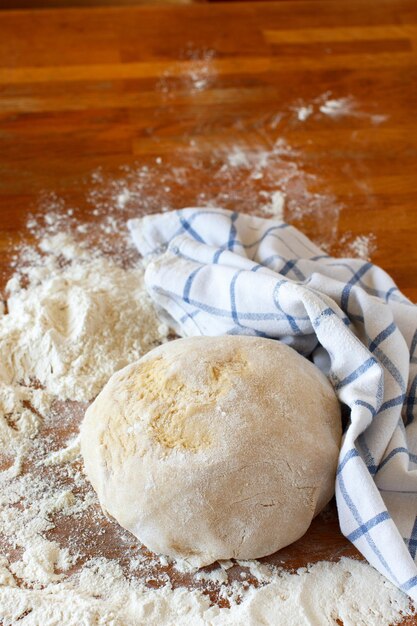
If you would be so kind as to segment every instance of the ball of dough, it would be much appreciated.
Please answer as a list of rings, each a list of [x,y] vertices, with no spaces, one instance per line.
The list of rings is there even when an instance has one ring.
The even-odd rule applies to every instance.
[[[279,341],[245,336],[182,338],[158,347],[136,362],[115,373],[87,411],[81,427],[81,446],[86,472],[104,509],[152,551],[183,559],[195,566],[203,566],[220,559],[252,559],[271,554],[303,536],[313,518],[333,496],[341,430],[339,403],[329,382],[313,364]]]

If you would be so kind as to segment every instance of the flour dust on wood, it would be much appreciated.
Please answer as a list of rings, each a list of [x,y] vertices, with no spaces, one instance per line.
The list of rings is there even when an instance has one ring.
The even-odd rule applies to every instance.
[[[85,181],[89,220],[80,221],[78,207],[52,193],[45,194],[35,215],[28,220],[31,245],[19,245],[0,309],[0,441],[1,445],[0,500],[0,621],[7,626],[18,623],[24,626],[89,623],[122,625],[241,624],[334,624],[380,626],[396,623],[413,611],[408,599],[367,564],[343,557],[338,563],[322,562],[294,571],[259,562],[226,562],[195,572],[149,552],[119,526],[103,516],[96,497],[85,478],[79,454],[78,427],[86,408],[112,373],[169,338],[169,328],[160,320],[142,282],[144,269],[128,239],[125,224],[128,217],[186,206],[224,206],[233,210],[253,211],[297,224],[306,217],[314,224],[308,233],[317,243],[330,247],[337,237],[340,206],[331,194],[319,194],[311,190],[315,176],[303,168],[303,155],[279,136],[271,144],[253,145],[227,140],[208,152],[199,141],[189,140],[182,154],[176,155],[175,164],[164,155],[122,168],[114,174],[98,169]],[[203,90],[213,77],[209,52],[193,61],[194,90]],[[358,240],[352,250],[364,256],[370,252],[370,241]],[[278,128],[282,120],[278,115],[266,121],[269,129]],[[298,114],[308,123],[309,109]],[[200,176],[205,167],[213,175]],[[315,103],[311,115],[319,114]]]

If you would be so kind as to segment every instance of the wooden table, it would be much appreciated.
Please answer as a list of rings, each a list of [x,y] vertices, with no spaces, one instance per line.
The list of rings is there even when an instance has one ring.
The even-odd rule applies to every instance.
[[[97,183],[97,170],[106,181],[124,181],[128,168],[151,167],[159,172],[145,191],[150,197],[128,207],[125,215],[191,205],[215,198],[230,208],[257,211],[259,197],[269,198],[276,188],[286,193],[285,217],[336,255],[344,252],[359,235],[373,242],[372,260],[386,269],[406,295],[417,301],[417,213],[416,209],[417,105],[417,5],[415,0],[286,1],[276,2],[13,11],[0,12],[0,264],[3,282],[10,272],[12,245],[31,237],[25,230],[28,213],[43,210],[39,199],[53,193],[74,209],[79,220],[95,221],[89,192]],[[334,507],[327,516],[317,518],[304,538],[268,560],[296,567],[319,560],[358,554],[339,533]],[[124,557],[115,532],[109,529],[106,541],[96,543],[94,553]],[[261,177],[251,177],[251,168],[257,168],[266,152],[272,165],[260,170]],[[250,155],[249,168],[242,164],[242,155]]]

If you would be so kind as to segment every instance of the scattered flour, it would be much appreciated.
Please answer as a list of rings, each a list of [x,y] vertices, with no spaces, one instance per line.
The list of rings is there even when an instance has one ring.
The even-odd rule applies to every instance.
[[[346,232],[340,239],[340,244],[341,248],[339,256],[358,258],[367,261],[371,261],[371,258],[376,249],[376,236],[372,233],[365,235],[357,235],[355,238],[351,232]]]
[[[61,234],[41,240],[40,253],[30,252],[31,264],[22,267],[7,284],[7,312],[0,316],[0,437],[3,446],[17,443],[22,432],[25,438],[37,436],[42,416],[49,408],[53,398],[64,400],[90,401],[114,372],[167,338],[168,329],[157,317],[153,306],[145,291],[142,266],[124,269],[108,258],[89,253],[69,236]]]
[[[75,209],[53,194],[46,197],[37,217],[30,218],[28,228],[40,245],[19,250],[4,302],[0,301],[0,463],[0,530],[3,554],[0,558],[0,621],[2,625],[43,626],[94,624],[101,626],[227,625],[333,625],[341,621],[346,626],[389,626],[414,611],[407,598],[366,563],[344,558],[337,563],[320,562],[293,573],[259,561],[225,562],[213,569],[193,572],[147,552],[127,532],[105,519],[81,469],[77,429],[87,402],[93,398],[112,372],[168,338],[168,329],[159,319],[143,287],[143,270],[123,236],[126,219],[140,212],[151,212],[193,205],[222,206],[286,219],[295,225],[306,216],[314,216],[315,232],[308,233],[320,244],[329,245],[336,239],[340,206],[331,194],[319,194],[309,190],[317,178],[303,169],[303,155],[280,137],[261,147],[238,142],[224,143],[208,151],[194,138],[171,163],[166,156],[122,169],[114,179],[98,168],[89,181],[90,222],[77,222]],[[287,113],[302,122],[316,115],[327,115],[336,120],[344,115],[362,115],[352,99],[342,103],[328,93],[310,103],[299,103]],[[215,77],[212,50],[196,51],[191,47],[182,55],[189,64],[189,73],[181,77],[183,87],[197,92],[208,88]],[[372,254],[373,235],[362,235],[347,244],[351,253],[364,259]],[[171,87],[177,79],[173,74],[162,77],[159,87],[169,100]],[[212,174],[190,195],[190,179],[199,184],[199,173],[208,167]],[[268,121],[271,131],[286,120],[281,112]],[[373,115],[372,123],[381,123],[387,118]]]
[[[42,590],[17,588],[3,564],[3,577],[13,583],[7,587],[0,588],[0,602],[4,626],[10,626],[18,621],[26,626],[54,626],[59,623],[74,626],[89,624],[124,626],[132,625],[155,626],[171,625],[186,626],[232,626],[270,624],[275,626],[334,625],[342,621],[345,626],[387,626],[397,623],[402,616],[410,613],[406,597],[365,563],[344,558],[338,563],[318,563],[295,573],[277,571],[269,584],[247,589],[240,585],[239,601],[229,601],[229,609],[210,604],[209,598],[198,590],[172,589],[168,584],[156,590],[148,589],[135,581],[127,581],[117,562],[101,559],[93,559],[78,573],[61,582],[47,584]]]
[[[67,443],[65,447],[58,450],[49,454],[43,461],[43,465],[55,465],[71,461],[77,458],[81,454],[80,445],[80,436],[78,435]]]
[[[324,116],[332,119],[336,121],[342,118],[347,117],[360,118],[368,120],[374,125],[379,125],[388,120],[388,116],[383,114],[373,113],[361,110],[358,103],[352,95],[344,96],[336,98],[329,92],[325,92],[307,103],[299,101],[294,105],[291,108],[298,121],[303,122],[313,116]]]
[[[239,565],[248,569],[252,577],[263,583],[269,582],[272,577],[272,573],[270,569],[265,565],[256,560],[250,561],[238,561]]]
[[[293,573],[259,561],[223,562],[208,571],[185,571],[180,563],[174,564],[175,579],[168,574],[172,565],[168,560],[142,551],[127,532],[110,523],[121,558],[106,558],[99,539],[107,527],[96,498],[81,472],[76,417],[59,400],[90,400],[113,370],[167,338],[168,329],[160,323],[143,287],[143,268],[139,265],[121,267],[99,251],[92,253],[68,234],[48,234],[40,240],[39,250],[23,249],[21,261],[8,285],[8,298],[0,321],[2,354],[6,355],[1,370],[1,431],[3,447],[15,450],[15,457],[0,474],[0,529],[5,548],[0,559],[0,622],[5,625],[44,626],[92,624],[122,626],[208,625],[231,626],[269,624],[291,626],[336,624],[338,618],[347,626],[389,626],[414,611],[406,597],[366,563],[344,558],[337,563],[320,562]],[[282,211],[286,196],[278,190],[269,198],[276,215]],[[53,434],[63,428],[68,433],[65,444]]]
[[[224,569],[220,568],[216,568],[208,572],[205,571],[197,572],[194,577],[196,581],[213,581],[219,583],[228,583],[228,578],[227,573]]]
[[[341,116],[345,116],[351,114],[354,109],[354,101],[352,97],[342,97],[344,98],[332,99],[328,99],[322,104],[319,107],[320,112],[330,117],[337,118]]]
[[[362,259],[370,262],[372,254],[375,250],[376,244],[375,246],[376,239],[374,234],[370,234],[368,235],[360,235],[355,238],[348,246],[348,253],[354,257]]]
[[[304,121],[306,120],[312,115],[313,111],[313,107],[310,105],[306,106],[302,106],[300,107],[296,110],[297,116],[300,121]]]
[[[295,148],[281,136],[264,139],[261,134],[252,141],[225,138],[215,146],[205,143],[204,137],[186,140],[180,150],[136,165],[121,167],[117,174],[109,176],[100,167],[95,171],[89,181],[88,197],[94,222],[75,226],[77,233],[85,234],[95,228],[100,234],[100,246],[107,252],[119,254],[118,241],[114,234],[124,232],[127,219],[141,213],[151,213],[183,208],[189,206],[219,206],[232,210],[238,210],[281,219],[284,214],[287,221],[301,228],[306,219],[309,225],[309,235],[317,244],[327,248],[338,242],[338,219],[343,205],[332,193],[314,191],[319,178],[309,170],[302,151]]]
[[[158,82],[156,88],[168,99],[172,97],[176,89],[186,90],[189,93],[201,92],[211,87],[217,75],[213,62],[216,57],[216,51],[209,48],[197,48],[192,44],[188,44],[185,48],[180,51],[180,59],[178,63],[178,68],[183,67],[185,63],[187,69],[177,72],[175,68],[166,70]]]
[[[270,204],[264,205],[261,208],[262,213],[269,217],[272,217],[278,220],[284,220],[284,214],[285,202],[286,198],[284,193],[280,191],[275,191],[270,194],[266,193],[265,194],[266,197],[270,196]]]
[[[248,158],[247,152],[243,150],[236,146],[234,146],[230,151],[227,157],[228,164],[233,168],[237,167],[241,167],[250,168],[250,162]]]
[[[117,194],[116,203],[116,207],[119,209],[124,209],[128,201],[131,199],[131,195],[128,189],[122,189],[118,195]]]

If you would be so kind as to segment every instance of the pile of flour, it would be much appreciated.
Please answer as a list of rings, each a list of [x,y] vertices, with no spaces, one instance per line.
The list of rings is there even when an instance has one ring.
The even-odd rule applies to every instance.
[[[24,444],[27,437],[33,438],[37,434],[41,419],[54,399],[88,402],[97,394],[114,371],[139,358],[151,348],[166,340],[168,332],[167,326],[158,320],[153,305],[144,288],[143,269],[140,265],[126,270],[101,254],[88,252],[86,248],[76,243],[72,235],[61,233],[41,239],[38,251],[25,249],[20,268],[9,281],[6,287],[7,300],[0,313],[0,439],[3,448]]]
[[[97,394],[112,373],[134,360],[167,337],[167,327],[158,321],[153,306],[144,289],[142,268],[124,269],[109,259],[92,255],[73,241],[69,235],[61,234],[41,241],[40,249],[45,255],[39,257],[38,264],[28,266],[10,280],[7,286],[8,298],[7,302],[8,314],[0,317],[0,347],[3,357],[0,367],[0,380],[7,385],[18,381],[27,385],[35,379],[51,394],[63,400],[88,401]]]

